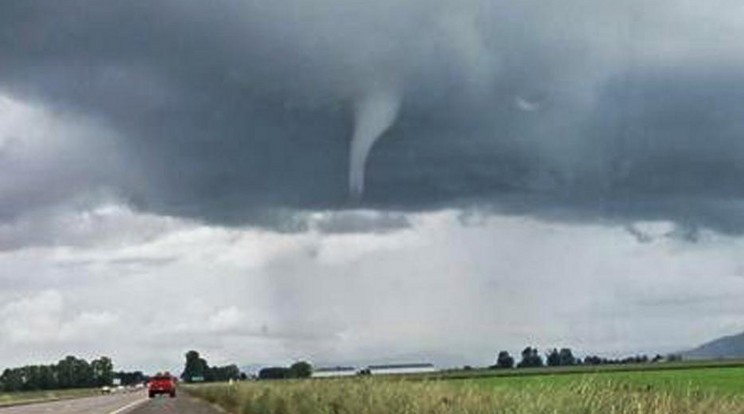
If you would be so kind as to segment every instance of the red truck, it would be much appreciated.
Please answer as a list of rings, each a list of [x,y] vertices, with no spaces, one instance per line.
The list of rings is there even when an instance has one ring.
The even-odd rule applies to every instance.
[[[168,394],[172,398],[176,397],[176,378],[168,373],[162,374],[159,373],[150,379],[148,383],[148,390],[149,398],[153,398],[159,394]]]

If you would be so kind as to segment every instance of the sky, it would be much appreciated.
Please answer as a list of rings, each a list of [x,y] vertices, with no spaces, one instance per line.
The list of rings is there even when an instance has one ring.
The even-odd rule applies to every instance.
[[[108,354],[121,369],[178,369],[187,350],[198,349],[212,364],[284,364],[304,358],[318,365],[430,361],[442,366],[491,364],[501,348],[516,353],[525,346],[562,347],[609,356],[678,351],[744,328],[740,298],[744,288],[744,8],[740,1],[636,0],[382,0],[375,2],[337,0],[87,1],[9,0],[0,7],[0,366],[56,361],[69,354],[90,358]]]

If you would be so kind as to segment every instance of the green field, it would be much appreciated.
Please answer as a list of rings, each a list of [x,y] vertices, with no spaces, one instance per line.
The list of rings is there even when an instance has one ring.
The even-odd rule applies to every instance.
[[[188,387],[191,393],[218,404],[232,413],[259,414],[406,414],[423,413],[456,414],[504,413],[519,414],[585,414],[594,413],[715,414],[744,413],[744,367],[723,366],[712,367],[678,366],[673,369],[625,370],[611,369],[598,372],[574,372],[542,370],[513,375],[503,372],[491,372],[497,376],[488,376],[482,371],[471,372],[471,378],[443,379],[441,375],[427,377],[384,377],[323,380],[260,381],[229,385],[223,384]]]
[[[100,390],[96,389],[74,389],[72,390],[36,391],[5,393],[0,393],[0,407],[11,405],[32,403],[65,399],[86,397],[100,394]]]
[[[714,393],[718,395],[744,395],[744,366],[734,368],[699,368],[672,370],[657,370],[602,373],[581,373],[566,375],[544,375],[448,380],[453,384],[457,384],[461,386],[474,386],[490,389],[509,389],[529,387],[540,387],[549,386],[557,388],[570,388],[579,383],[593,382],[599,384],[611,384],[621,389],[645,391],[661,391],[679,394],[696,393]]]
[[[652,364],[626,364],[593,366],[589,365],[580,365],[564,367],[548,367],[502,370],[483,369],[471,370],[453,370],[443,371],[435,374],[415,375],[409,375],[408,378],[421,379],[463,379],[483,377],[502,377],[573,374],[582,373],[604,373],[666,371],[685,370],[703,368],[735,368],[744,367],[744,360],[696,360],[688,361]]]

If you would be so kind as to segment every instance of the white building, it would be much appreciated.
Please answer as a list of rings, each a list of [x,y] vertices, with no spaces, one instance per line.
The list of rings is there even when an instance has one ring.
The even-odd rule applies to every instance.
[[[314,369],[312,373],[312,378],[318,378],[341,377],[354,376],[357,372],[356,368],[352,367],[327,367],[323,368]]]
[[[436,370],[433,364],[425,363],[419,363],[417,364],[399,364],[377,365],[372,365],[367,368],[368,372],[373,375],[407,374],[426,373],[435,372]]]

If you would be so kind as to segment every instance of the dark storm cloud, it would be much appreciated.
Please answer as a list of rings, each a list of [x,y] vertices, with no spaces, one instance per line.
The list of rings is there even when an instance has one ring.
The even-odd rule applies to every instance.
[[[221,223],[249,223],[291,230],[306,228],[292,211],[354,207],[349,198],[349,153],[357,103],[380,91],[391,97],[390,110],[402,103],[392,125],[368,156],[362,206],[383,210],[416,211],[459,206],[566,219],[671,220],[693,229],[700,225],[735,234],[744,231],[744,104],[744,33],[735,22],[742,12],[736,2],[722,0],[714,5],[574,0],[559,2],[501,0],[352,2],[336,0],[224,1],[207,2],[5,1],[0,8],[0,90],[18,99],[98,120],[114,130],[119,159],[138,174],[120,180],[96,171],[114,192],[142,210]],[[20,203],[5,196],[0,211]]]

